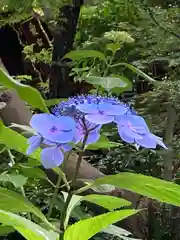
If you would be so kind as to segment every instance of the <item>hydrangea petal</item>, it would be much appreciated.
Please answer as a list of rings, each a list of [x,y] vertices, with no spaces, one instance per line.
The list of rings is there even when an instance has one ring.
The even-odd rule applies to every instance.
[[[90,132],[87,139],[86,144],[87,145],[94,143],[98,141],[100,137],[100,133],[98,132],[91,132],[93,133]]]
[[[117,115],[121,115],[125,114],[128,110],[127,107],[124,106],[119,104],[120,105],[115,105],[108,103],[101,103],[103,104],[99,104],[99,110],[104,112],[107,115],[111,115],[115,116]]]
[[[166,145],[163,143],[163,139],[153,134],[151,134],[153,138],[154,137],[156,140],[157,145],[159,145],[164,148],[167,149],[168,149]]]
[[[83,103],[85,104],[81,104],[77,105],[77,109],[84,113],[98,113],[99,112],[98,108],[98,104],[92,104],[94,103],[89,104],[87,103]]]
[[[134,143],[134,138],[126,134],[126,133],[123,128],[119,128],[121,129],[118,129],[119,134],[122,140],[128,143]]]
[[[149,132],[149,129],[144,119],[140,116],[134,115],[128,115],[130,114],[122,116],[117,116],[115,117],[115,121],[118,125],[122,125],[126,126],[130,128],[135,132],[139,133],[140,134],[144,134]]]
[[[146,134],[148,135],[144,135],[142,139],[136,139],[136,143],[145,148],[148,148],[155,149],[157,144],[156,145],[156,140],[155,138],[150,135],[152,134]]]
[[[49,169],[57,167],[62,164],[63,160],[64,160],[64,156],[60,149],[57,147],[49,147],[51,148],[46,148],[41,151],[41,158],[42,166],[43,164],[44,168]]]
[[[74,136],[74,131],[67,131],[69,132],[63,131],[58,131],[56,132],[46,133],[43,135],[46,139],[56,143],[66,143],[72,141]]]
[[[86,120],[87,120],[93,123],[98,124],[105,124],[110,123],[114,121],[114,116],[110,116],[101,114],[89,114],[85,116]]]
[[[33,136],[28,139],[29,146],[26,152],[27,155],[29,155],[37,149],[40,145],[42,141],[42,140],[41,136],[37,135],[35,136]]]

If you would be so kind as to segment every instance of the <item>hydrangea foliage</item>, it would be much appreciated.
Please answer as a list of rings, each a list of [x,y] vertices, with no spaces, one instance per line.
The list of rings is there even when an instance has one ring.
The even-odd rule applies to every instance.
[[[140,146],[154,149],[158,144],[164,148],[167,148],[161,138],[151,133],[144,119],[136,114],[129,106],[121,102],[117,99],[113,97],[108,97],[92,95],[83,95],[71,98],[65,102],[62,102],[53,109],[51,114],[44,113],[40,114],[35,114],[30,121],[30,126],[36,130],[37,134],[28,139],[29,147],[26,154],[30,154],[42,144],[45,144],[45,148],[41,152],[41,159],[42,163],[45,168],[53,168],[60,165],[64,159],[64,152],[70,151],[72,148],[70,142],[74,142],[76,144],[83,141],[86,135],[87,136],[86,145],[94,143],[99,139],[102,125],[114,122],[117,126],[118,132],[122,140],[131,144],[135,144],[139,148]]]

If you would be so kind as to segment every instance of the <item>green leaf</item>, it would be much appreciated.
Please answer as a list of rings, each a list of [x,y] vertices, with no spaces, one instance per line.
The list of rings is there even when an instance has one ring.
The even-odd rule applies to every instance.
[[[102,232],[103,232],[114,235],[115,236],[119,237],[123,239],[124,235],[125,236],[133,235],[131,233],[126,230],[123,229],[114,225],[109,225],[107,228],[102,230]],[[134,240],[131,238],[129,238],[129,240]]]
[[[134,72],[138,75],[139,75],[143,77],[150,82],[156,83],[156,80],[152,78],[139,69],[130,64],[126,63],[118,63],[110,66],[111,68],[113,67],[124,66],[128,68]]]
[[[92,144],[88,145],[86,149],[91,150],[106,149],[112,148],[119,147],[121,144],[114,142],[109,141],[107,137],[102,135],[101,136],[97,142]]]
[[[110,43],[106,45],[106,49],[109,50],[114,54],[120,49],[121,49],[121,45],[117,43]]]
[[[21,98],[22,99],[35,108],[37,108],[43,111],[44,112],[49,112],[44,100],[41,95],[39,91],[34,88],[33,88],[30,86],[22,84],[15,80],[1,69],[0,70],[0,83],[4,86],[8,88],[16,90],[19,95]]]
[[[20,172],[20,173],[29,178],[45,179],[48,179],[46,173],[42,170],[39,168],[31,167],[24,164],[19,164],[17,167]]]
[[[1,143],[5,145],[10,149],[12,149],[24,154],[26,154],[26,151],[28,147],[27,139],[15,131],[11,129],[4,126],[1,120],[0,122],[0,143]],[[36,159],[39,160],[40,158],[40,149],[37,149],[32,155],[31,153],[31,157]]]
[[[99,58],[101,60],[105,60],[105,56],[102,52],[93,50],[74,50],[76,51],[72,51],[66,54],[63,58],[68,58],[74,61],[79,60],[85,59],[88,58]]]
[[[65,232],[64,236],[64,240],[70,240],[74,239],[83,240],[87,240],[91,238],[94,235],[102,230],[102,229],[107,228],[108,225],[115,223],[128,217],[138,212],[138,210],[121,210],[119,211],[110,212],[108,213],[99,215],[99,216],[83,220],[76,223],[70,226]]]
[[[17,215],[10,212],[5,212],[7,211],[0,210],[0,222],[4,224],[5,225],[11,226],[18,231],[28,240],[57,240],[58,235],[55,233],[54,232],[48,231],[36,224],[22,217]]]
[[[115,175],[106,176],[102,178],[96,180],[87,186],[87,188],[91,188],[91,187],[103,184],[109,184],[113,185],[122,189],[125,189],[148,197],[163,202],[177,206],[180,206],[180,186],[174,183],[173,183],[155,178],[148,176],[146,176],[139,174],[123,172],[119,174]],[[78,193],[82,192],[79,189]]]
[[[87,76],[85,79],[85,81],[93,85],[99,85],[105,89],[105,90],[109,91],[114,88],[116,87],[125,89],[126,88],[130,86],[131,85],[132,85],[130,81],[126,78],[123,76],[109,77],[111,76],[105,77],[91,76]]]
[[[28,178],[23,176],[24,175],[17,174],[19,175],[11,174],[1,174],[0,177],[0,181],[5,182],[10,182],[17,188],[19,188],[26,184]]]
[[[13,191],[9,190],[5,188],[0,187],[0,209],[17,213],[19,212],[23,213],[24,212],[30,212],[34,214],[41,219],[41,220],[46,222],[47,221],[45,217],[39,209],[35,207],[32,203],[19,194]]]
[[[81,201],[87,201],[101,206],[111,211],[115,209],[127,206],[130,206],[132,203],[128,201],[127,200],[112,196],[105,195],[101,195],[91,194],[93,195],[88,195],[82,198]]]
[[[109,210],[109,211],[126,206],[130,206],[132,203],[124,199],[119,198],[111,196],[104,195],[100,195],[92,194],[93,195],[81,196],[77,195],[73,195],[73,196],[70,202],[67,210],[66,219],[64,224],[67,226],[71,213],[76,206],[80,204],[80,202],[85,201],[87,201],[96,204],[105,208]],[[68,195],[66,192],[62,192],[65,199],[66,200]]]
[[[5,236],[15,231],[15,229],[10,226],[3,225],[1,226],[0,227],[0,236]]]

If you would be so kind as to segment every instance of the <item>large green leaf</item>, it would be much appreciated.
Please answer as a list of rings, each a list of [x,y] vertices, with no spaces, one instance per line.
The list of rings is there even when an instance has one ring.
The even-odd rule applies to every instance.
[[[5,145],[10,149],[12,149],[24,154],[26,154],[26,151],[28,147],[27,140],[27,139],[15,131],[11,129],[4,126],[1,120],[0,122],[0,143]],[[31,157],[36,159],[39,160],[40,158],[40,149],[37,149],[32,155],[31,153]]]
[[[92,144],[88,145],[86,149],[91,150],[104,149],[108,149],[116,147],[120,147],[118,146],[122,145],[116,142],[113,142],[109,141],[107,137],[102,135],[101,136],[97,142]]]
[[[131,86],[132,84],[128,79],[123,76],[119,76],[113,77],[110,76],[106,77],[90,76],[87,76],[85,79],[85,81],[93,85],[99,85],[105,89],[105,90],[110,91],[112,89],[117,87],[122,89],[126,89],[126,88]]]
[[[87,240],[97,233],[106,228],[110,225],[128,217],[138,212],[137,210],[119,210],[121,211],[108,212],[110,213],[103,214],[96,217],[91,218],[80,221],[70,226],[65,232],[64,236],[64,240],[70,240],[74,239],[79,240]]]
[[[146,176],[139,174],[130,173],[124,172],[125,173],[120,173],[116,175],[112,175],[101,178],[94,181],[86,187],[88,188],[92,188],[91,187],[103,184],[109,184],[113,185],[122,189],[124,189],[143,195],[156,200],[177,206],[180,206],[180,186],[174,183],[173,183],[148,176]],[[77,190],[77,193],[81,192],[81,190]]]
[[[30,212],[34,214],[41,219],[41,220],[46,222],[47,221],[45,217],[40,210],[36,207],[29,201],[19,194],[13,191],[9,190],[5,188],[0,187],[0,209],[17,213],[19,212],[23,213],[24,212]]]
[[[81,196],[77,195],[73,195],[73,196],[68,207],[67,214],[66,213],[65,227],[68,223],[68,221],[72,211],[79,203],[83,201],[87,201],[98,205],[103,207],[111,211],[115,209],[120,208],[126,206],[130,206],[131,204],[131,202],[127,201],[127,200],[111,196],[104,195],[100,195],[92,194],[93,195]],[[63,192],[64,197],[66,201],[66,199],[68,195],[66,192]]]
[[[105,56],[102,52],[93,50],[74,50],[76,51],[72,51],[66,54],[63,58],[68,58],[74,60],[72,61],[79,60],[89,58],[99,58],[101,60],[105,60]]]
[[[5,212],[7,211],[0,210],[0,222],[4,224],[4,225],[11,226],[18,231],[28,240],[57,240],[58,238],[58,234],[54,233],[55,232],[48,231],[36,224],[22,217],[17,215],[10,212]]]
[[[24,175],[16,174],[17,175],[13,174],[1,174],[0,177],[0,181],[5,182],[10,182],[17,188],[19,188],[26,184],[27,180],[27,177],[22,176]]]
[[[0,228],[0,236],[5,236],[9,234],[10,233],[14,232],[15,230],[13,227],[4,225],[1,225]]]
[[[43,98],[42,97],[39,91],[34,88],[33,88],[30,86],[22,84],[15,80],[10,76],[6,73],[0,68],[0,83],[4,86],[8,88],[15,89],[21,98],[22,99],[32,106],[41,110],[44,112],[48,112],[48,109]]]

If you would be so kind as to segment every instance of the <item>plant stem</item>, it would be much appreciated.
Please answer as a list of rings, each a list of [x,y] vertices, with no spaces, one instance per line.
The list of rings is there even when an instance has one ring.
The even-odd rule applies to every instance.
[[[54,192],[50,203],[47,215],[47,219],[49,219],[52,213],[52,212],[55,202],[58,192],[58,191],[60,187],[61,181],[62,179],[60,175],[59,174],[58,178]]]
[[[79,170],[81,163],[84,152],[85,147],[88,135],[88,133],[87,133],[84,138],[79,154],[77,161],[77,163],[75,171],[70,185],[70,189],[68,193],[67,199],[66,199],[64,207],[61,214],[60,221],[60,232],[64,232],[65,231],[64,227],[64,223],[66,216],[68,207],[70,202],[72,198],[74,193],[73,194],[72,188],[75,182],[79,172]],[[59,240],[62,240],[63,238],[63,234],[60,234],[60,236]]]

